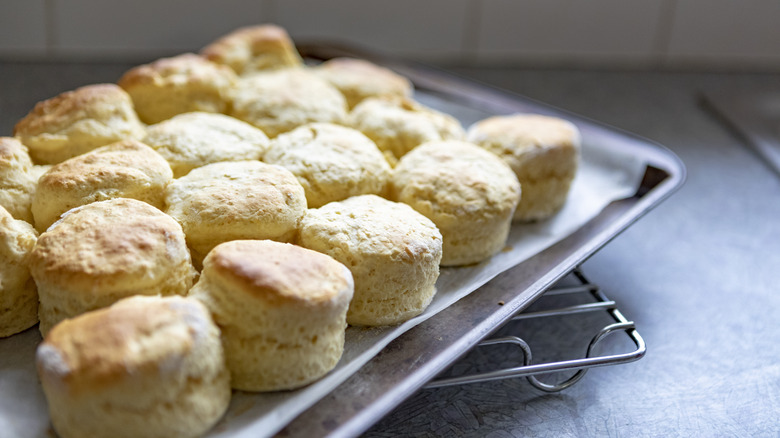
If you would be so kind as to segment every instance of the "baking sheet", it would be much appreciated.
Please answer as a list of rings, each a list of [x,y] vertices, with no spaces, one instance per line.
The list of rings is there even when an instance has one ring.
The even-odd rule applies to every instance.
[[[584,135],[582,162],[565,207],[552,219],[532,224],[517,224],[513,226],[505,250],[485,262],[467,267],[442,269],[437,285],[437,295],[425,313],[399,326],[376,328],[347,328],[344,356],[336,368],[323,379],[300,390],[263,394],[235,392],[228,412],[209,436],[271,436],[298,415],[338,386],[398,336],[475,290],[497,275],[562,239],[597,215],[609,202],[631,196],[635,193],[645,170],[645,163],[634,155],[606,148]],[[23,333],[0,341],[0,435],[31,437],[51,435],[46,405],[34,368],[35,346],[41,341],[36,327]],[[450,102],[438,101],[436,96],[419,94],[418,99],[430,105],[454,114],[466,125],[488,115]]]

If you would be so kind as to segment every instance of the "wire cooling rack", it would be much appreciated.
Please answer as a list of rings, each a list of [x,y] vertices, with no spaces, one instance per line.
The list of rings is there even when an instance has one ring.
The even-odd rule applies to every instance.
[[[497,331],[496,335],[477,344],[476,350],[492,350],[484,355],[471,353],[456,363],[435,380],[427,384],[423,388],[435,388],[513,378],[525,377],[531,385],[545,392],[557,392],[569,387],[581,379],[589,368],[627,363],[638,360],[646,354],[646,344],[637,330],[634,322],[628,320],[619,310],[615,301],[609,299],[598,287],[587,279],[579,267],[540,297],[534,305],[512,317],[506,325]],[[543,350],[554,349],[559,351],[543,351],[547,359],[580,351],[581,357],[558,360],[546,360],[534,363],[530,339],[537,340]],[[614,338],[622,334],[625,339],[609,339],[613,342],[606,342],[608,338]],[[491,367],[495,368],[485,372],[479,368]],[[497,358],[500,366],[495,369]],[[611,344],[602,348],[602,344]]]

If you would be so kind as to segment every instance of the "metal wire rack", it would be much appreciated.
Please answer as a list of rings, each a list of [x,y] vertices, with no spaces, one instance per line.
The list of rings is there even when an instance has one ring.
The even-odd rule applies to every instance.
[[[584,357],[574,359],[560,360],[534,364],[532,352],[528,342],[518,335],[505,333],[500,336],[484,340],[477,344],[478,348],[498,345],[513,346],[520,350],[522,358],[520,365],[452,377],[440,378],[428,383],[424,388],[435,388],[521,377],[525,377],[531,385],[545,392],[557,392],[569,387],[581,379],[589,368],[633,362],[643,357],[646,352],[646,343],[638,332],[633,321],[627,320],[617,307],[616,303],[605,296],[598,286],[588,281],[579,267],[570,274],[576,285],[557,285],[546,292],[541,298],[560,296],[577,296],[577,300],[586,300],[587,302],[538,310],[531,308],[512,317],[508,326],[514,321],[538,320],[553,317],[569,317],[573,315],[595,312],[606,312],[611,322],[597,331],[590,340],[585,351]],[[629,338],[634,348],[630,351],[611,354],[596,354],[596,346],[612,334],[622,332]],[[546,383],[536,376],[552,373],[556,375],[571,371],[575,373],[564,380],[553,383]]]

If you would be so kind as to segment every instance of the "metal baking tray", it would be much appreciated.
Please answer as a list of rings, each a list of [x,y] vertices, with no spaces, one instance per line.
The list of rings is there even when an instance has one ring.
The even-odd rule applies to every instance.
[[[327,44],[299,45],[300,51],[304,57],[321,61],[340,56],[360,57],[390,68],[410,79],[417,89],[429,96],[436,96],[494,114],[525,112],[544,114],[564,118],[576,123],[585,137],[635,154],[647,163],[641,184],[633,196],[613,202],[593,219],[561,241],[498,276],[476,291],[398,337],[351,377],[288,424],[277,436],[358,436],[480,342],[532,303],[553,285],[646,213],[680,188],[685,179],[685,167],[678,157],[661,145],[627,132],[510,92],[485,85],[431,67],[380,57],[369,53]]]

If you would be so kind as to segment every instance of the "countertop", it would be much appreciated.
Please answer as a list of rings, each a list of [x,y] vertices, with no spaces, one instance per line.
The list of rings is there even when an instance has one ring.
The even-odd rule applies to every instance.
[[[780,89],[780,74],[724,74],[515,69],[450,68],[460,75],[516,92],[648,138],[666,146],[682,159],[688,170],[687,182],[679,191],[617,237],[582,265],[583,271],[635,322],[649,349],[645,357],[634,363],[593,369],[578,383],[560,393],[548,394],[536,390],[523,379],[501,381],[419,391],[364,434],[368,437],[403,436],[462,436],[485,437],[548,436],[776,436],[780,433],[780,317],[780,288],[777,274],[780,260],[780,179],[752,150],[699,104],[699,92],[710,89],[747,90]],[[113,82],[132,65],[119,63],[0,63],[0,135],[11,135],[13,124],[41,100],[88,83]],[[491,360],[489,352],[474,360]]]

